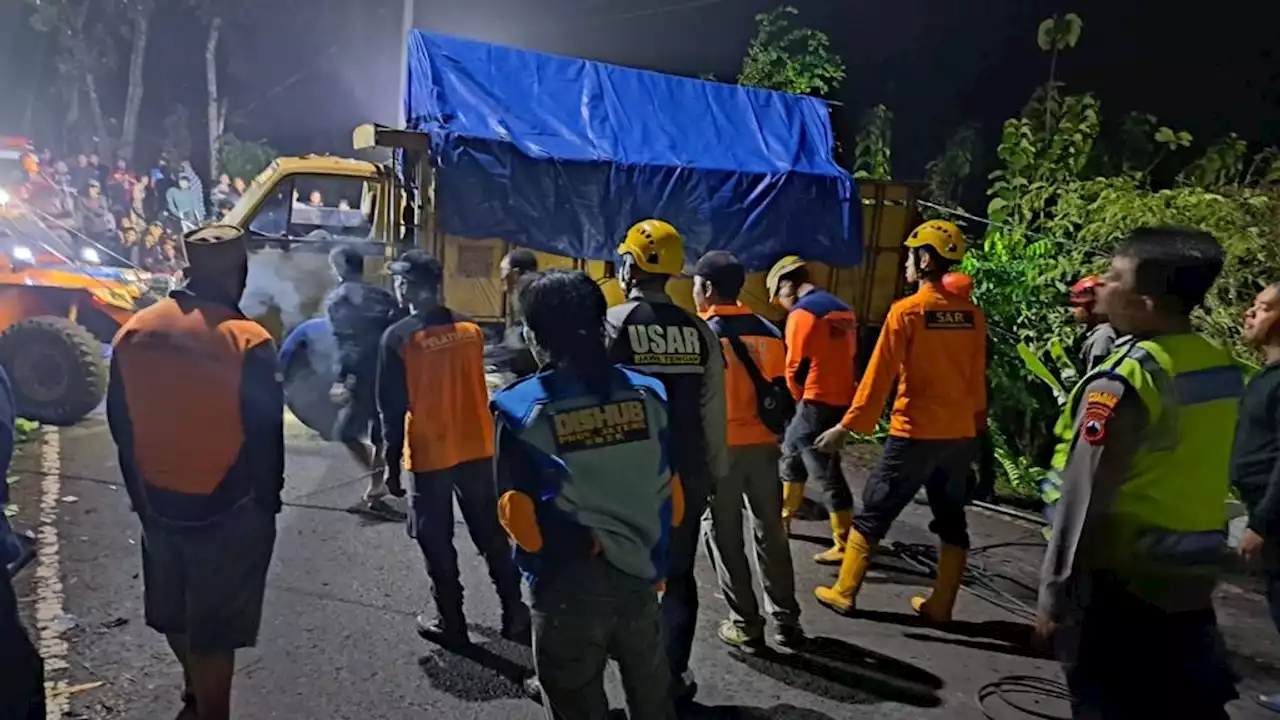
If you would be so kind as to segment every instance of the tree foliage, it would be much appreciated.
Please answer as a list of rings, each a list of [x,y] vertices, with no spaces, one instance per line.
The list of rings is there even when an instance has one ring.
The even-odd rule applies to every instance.
[[[264,169],[277,157],[277,152],[263,141],[244,141],[231,134],[224,134],[218,140],[219,166],[222,172],[231,176],[251,180]]]
[[[862,117],[859,131],[855,139],[854,177],[859,179],[880,180],[889,180],[892,174],[891,165],[891,147],[893,114],[883,103],[869,108]]]
[[[958,208],[965,184],[972,172],[974,160],[978,153],[979,146],[978,127],[972,124],[961,127],[950,137],[940,155],[928,163],[926,170],[926,196],[929,201],[945,206]]]
[[[1267,149],[1254,153],[1234,134],[1213,142],[1179,172],[1152,173],[1159,164],[1172,162],[1191,148],[1195,138],[1143,112],[1123,116],[1106,158],[1098,160],[1103,108],[1091,94],[1064,94],[1062,85],[1052,80],[1036,91],[1021,114],[1003,124],[997,152],[999,167],[990,176],[988,213],[992,226],[965,228],[977,240],[963,267],[974,279],[976,299],[987,314],[991,331],[991,420],[999,464],[1007,482],[1033,494],[1052,450],[1052,430],[1063,396],[1079,374],[1072,357],[1082,329],[1075,324],[1066,305],[1067,289],[1079,277],[1102,271],[1117,242],[1139,227],[1169,225],[1196,227],[1211,233],[1222,243],[1228,258],[1224,271],[1194,319],[1198,329],[1248,360],[1254,356],[1239,341],[1239,319],[1257,291],[1280,277],[1280,149]],[[1051,26],[1047,48],[1043,24],[1037,39],[1048,50],[1069,48],[1079,40],[1078,29]]]
[[[748,47],[738,78],[738,84],[798,94],[828,95],[846,78],[845,62],[830,49],[830,40],[824,32],[804,27],[793,27],[791,21],[800,13],[795,7],[784,6],[756,16],[758,28],[757,34]]]

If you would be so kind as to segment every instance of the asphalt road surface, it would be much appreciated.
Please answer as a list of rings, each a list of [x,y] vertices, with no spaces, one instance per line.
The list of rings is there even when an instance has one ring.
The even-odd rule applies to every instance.
[[[521,680],[532,671],[529,651],[498,639],[499,611],[481,560],[460,526],[457,542],[475,648],[460,656],[423,641],[414,632],[414,614],[432,610],[422,559],[400,524],[371,522],[346,511],[361,495],[363,480],[339,447],[321,442],[295,422],[289,426],[286,507],[281,516],[259,647],[239,657],[234,706],[237,718],[353,719],[412,718],[534,719],[542,710],[522,693]],[[860,598],[858,619],[841,618],[817,606],[810,591],[835,573],[808,560],[826,542],[825,521],[797,522],[792,546],[805,628],[815,641],[811,652],[750,657],[720,645],[713,631],[726,610],[704,557],[698,561],[702,606],[694,664],[701,693],[689,717],[815,720],[854,718],[983,718],[976,696],[985,685],[1006,676],[1028,675],[1058,681],[1058,668],[1026,645],[1027,627],[1016,614],[966,591],[956,606],[958,622],[942,630],[923,626],[910,616],[909,597],[931,581],[906,557],[879,559]],[[12,467],[19,522],[39,532],[40,560],[20,578],[19,595],[47,663],[51,718],[172,718],[179,708],[180,674],[161,637],[145,627],[142,619],[139,530],[119,481],[113,445],[100,415],[73,429],[46,431],[22,447]],[[975,565],[1008,579],[987,575],[994,586],[1026,604],[1039,559],[1036,527],[971,512],[975,546],[1000,545],[975,554]],[[1256,593],[1232,588],[1222,602],[1228,641],[1243,657],[1247,689],[1280,688],[1275,637]],[[890,540],[929,544],[927,509],[912,506]],[[1031,694],[1008,698],[1019,705],[1064,717],[1062,701]],[[1026,717],[994,697],[985,704],[995,719]],[[1268,717],[1246,700],[1233,705],[1234,718]],[[850,459],[851,474],[858,476],[868,450]],[[622,704],[616,677],[610,676],[610,693],[616,707]]]

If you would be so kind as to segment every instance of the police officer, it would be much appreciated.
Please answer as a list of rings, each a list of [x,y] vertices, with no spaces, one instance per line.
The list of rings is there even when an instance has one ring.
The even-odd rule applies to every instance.
[[[925,487],[934,520],[930,527],[941,539],[937,580],[931,596],[913,598],[912,607],[929,621],[949,621],[965,567],[969,539],[964,507],[969,495],[968,474],[978,433],[986,424],[986,329],[983,314],[968,298],[946,291],[942,278],[964,257],[964,239],[958,227],[946,221],[928,221],[907,238],[906,280],[920,285],[916,294],[893,303],[852,404],[839,424],[820,435],[815,445],[828,452],[836,452],[850,433],[870,434],[882,415],[884,404],[897,384],[888,436],[880,462],[865,488],[863,507],[855,517],[836,585],[814,590],[818,601],[841,614],[852,611],[873,550],[921,487]]]
[[[776,262],[765,278],[770,300],[788,311],[785,328],[787,381],[798,407],[783,436],[780,472],[783,483],[783,523],[788,535],[791,521],[803,503],[805,481],[811,479],[820,485],[832,532],[832,546],[814,556],[814,562],[826,565],[841,563],[851,527],[854,501],[837,453],[826,452],[815,447],[814,440],[826,428],[838,422],[854,397],[856,386],[856,317],[851,308],[839,298],[817,287],[810,281],[807,263],[799,256],[787,256]]]
[[[107,399],[107,419],[119,452],[119,464],[132,505],[141,520],[146,624],[164,634],[185,672],[184,718],[229,719],[235,651],[256,644],[284,479],[283,393],[273,341],[265,329],[237,309],[247,276],[248,258],[242,229],[218,224],[194,230],[183,239],[188,260],[186,286],[133,316],[115,337]]]
[[[1136,231],[1118,247],[1098,290],[1098,304],[1119,332],[1132,334],[1136,342],[1103,363],[1077,386],[1063,412],[1073,420],[1052,536],[1042,567],[1037,630],[1043,638],[1056,634],[1055,645],[1064,666],[1077,718],[1183,717],[1227,718],[1223,704],[1236,697],[1232,674],[1225,661],[1211,598],[1226,551],[1226,514],[1232,441],[1245,380],[1228,352],[1192,331],[1191,312],[1200,305],[1224,264],[1224,252],[1207,233],[1179,228],[1145,228]]]
[[[377,382],[378,403],[385,440],[385,463],[392,473],[402,466],[413,473],[408,530],[424,555],[437,612],[436,618],[417,617],[419,634],[451,646],[469,643],[456,551],[453,544],[455,497],[476,547],[483,556],[502,605],[502,636],[527,643],[530,615],[520,596],[520,577],[497,517],[497,498],[493,478],[494,432],[483,362],[484,335],[479,325],[442,305],[440,295],[444,274],[439,262],[422,250],[409,250],[389,266],[398,296],[412,313],[388,328],[381,341]]]
[[[1102,280],[1094,274],[1081,279],[1072,286],[1069,293],[1069,300],[1075,321],[1086,328],[1086,335],[1080,350],[1079,359],[1085,372],[1091,371],[1099,364],[1110,357],[1117,345],[1127,343],[1131,338],[1121,338],[1103,313],[1099,312],[1097,306],[1097,290]]]
[[[388,474],[382,464],[382,433],[377,419],[376,378],[379,339],[398,313],[398,305],[391,292],[363,281],[364,257],[357,249],[349,245],[339,245],[330,252],[330,265],[339,283],[325,298],[324,307],[338,350],[338,376],[330,397],[341,405],[334,434],[346,447],[358,464],[371,473],[370,482],[363,499],[369,511],[387,516],[393,512],[383,499],[390,490],[398,495],[403,494],[399,487],[399,472]]]
[[[607,303],[597,284],[580,272],[554,270],[523,285],[519,305],[531,346],[544,364],[544,371],[506,387],[493,398],[497,429],[500,520],[515,543],[517,560],[529,579],[534,615],[534,656],[548,720],[596,720],[609,714],[602,677],[609,657],[617,659],[632,719],[667,720],[673,711],[666,654],[662,645],[657,588],[666,574],[669,528],[683,518],[679,481],[666,461],[669,442],[666,391],[658,380],[612,364],[602,339]]]
[[[719,341],[702,320],[674,304],[666,292],[666,282],[684,268],[684,250],[681,237],[675,227],[663,221],[650,219],[633,225],[619,246],[618,280],[628,300],[609,309],[607,327],[611,360],[659,378],[666,389],[669,406],[672,462],[686,492],[688,517],[700,518],[716,482],[728,473],[724,379],[725,365]],[[663,624],[675,694],[679,701],[691,699],[697,690],[688,675],[698,603],[693,569],[699,532],[697,521],[683,524],[672,536],[667,589],[662,601]]]

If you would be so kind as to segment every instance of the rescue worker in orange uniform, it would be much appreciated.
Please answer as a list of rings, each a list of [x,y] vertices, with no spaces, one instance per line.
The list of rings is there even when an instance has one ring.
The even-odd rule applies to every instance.
[[[440,304],[443,270],[437,260],[423,250],[409,250],[389,266],[397,295],[412,313],[387,329],[380,344],[377,392],[388,468],[403,467],[413,473],[408,530],[423,552],[437,611],[437,618],[417,617],[418,631],[424,637],[455,646],[469,643],[463,608],[463,593],[454,545],[454,497],[476,546],[485,559],[502,605],[502,636],[527,643],[530,630],[529,612],[521,598],[520,579],[505,532],[499,524],[493,466],[494,428],[484,370],[482,330],[476,323]]]
[[[912,607],[929,621],[948,622],[964,571],[969,542],[964,507],[968,495],[967,480],[977,435],[984,429],[986,413],[986,325],[982,311],[967,298],[948,292],[941,281],[954,264],[962,260],[965,251],[964,238],[954,223],[934,220],[922,224],[907,238],[906,280],[920,285],[917,293],[892,305],[854,401],[840,423],[821,434],[816,443],[825,452],[837,452],[851,433],[871,434],[897,379],[897,394],[881,461],[864,489],[863,506],[855,519],[836,584],[814,590],[819,602],[840,613],[851,612],[875,546],[885,538],[892,523],[923,485],[935,519],[930,527],[941,539],[938,575],[932,596],[913,598]]]
[[[731,253],[713,250],[699,260],[694,271],[693,299],[699,314],[720,339],[726,363],[727,437],[729,448],[729,471],[717,487],[703,521],[703,539],[729,610],[729,618],[718,625],[718,639],[733,647],[754,651],[764,648],[765,624],[756,596],[744,538],[744,499],[753,542],[752,547],[765,595],[765,607],[774,622],[774,641],[780,648],[797,649],[805,640],[799,621],[800,608],[796,599],[793,565],[786,533],[782,528],[778,472],[779,459],[778,434],[786,420],[784,415],[766,419],[760,403],[780,393],[783,400],[791,399],[781,387],[785,373],[785,348],[779,329],[738,300],[746,278],[745,268]]]
[[[115,337],[107,400],[108,423],[119,452],[119,463],[132,506],[141,519],[145,615],[148,626],[165,634],[185,673],[184,711],[178,718],[209,720],[229,719],[235,650],[255,645],[261,620],[266,578],[273,550],[284,479],[283,393],[274,344],[268,332],[237,309],[247,275],[248,258],[242,229],[216,225],[195,230],[185,238],[187,285],[129,319]]]
[[[838,422],[853,399],[856,386],[856,317],[847,304],[810,282],[806,262],[798,256],[787,256],[778,261],[767,274],[766,283],[771,301],[788,311],[785,328],[786,356],[786,379],[797,402],[796,412],[783,437],[780,473],[783,483],[783,524],[789,535],[791,521],[803,502],[805,478],[816,480],[822,488],[824,504],[829,514],[833,540],[833,546],[813,557],[818,564],[835,565],[842,561],[851,526],[854,501],[842,469],[839,454],[818,449],[813,442],[822,430]]]

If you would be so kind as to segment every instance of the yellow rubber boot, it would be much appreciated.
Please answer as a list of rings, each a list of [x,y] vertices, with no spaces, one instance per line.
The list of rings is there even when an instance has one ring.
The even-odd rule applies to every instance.
[[[963,548],[943,543],[940,548],[937,578],[933,591],[929,597],[917,596],[912,599],[911,603],[914,610],[925,619],[937,623],[946,623],[952,619],[952,613],[965,571],[967,551]]]
[[[803,504],[804,496],[804,483],[783,482],[783,491],[782,518],[785,533],[790,536],[791,522]]]
[[[817,587],[814,592],[816,598],[820,603],[834,611],[843,614],[849,614],[854,610],[856,597],[870,563],[873,547],[864,536],[855,530],[849,530],[845,552],[836,583],[831,587]]]
[[[813,560],[819,565],[837,565],[842,563],[845,555],[846,543],[852,527],[852,515],[850,510],[834,512],[830,514],[830,522],[832,530],[833,546],[825,551],[814,555]]]

